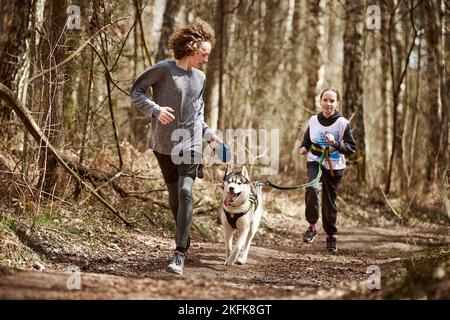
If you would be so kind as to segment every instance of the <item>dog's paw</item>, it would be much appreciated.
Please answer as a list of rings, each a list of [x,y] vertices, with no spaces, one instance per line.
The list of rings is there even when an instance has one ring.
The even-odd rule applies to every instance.
[[[246,259],[242,258],[238,258],[240,259],[237,259],[236,264],[240,265],[244,265],[246,263]]]
[[[225,262],[226,267],[227,266],[231,266],[234,265],[235,261],[231,259],[227,259]]]

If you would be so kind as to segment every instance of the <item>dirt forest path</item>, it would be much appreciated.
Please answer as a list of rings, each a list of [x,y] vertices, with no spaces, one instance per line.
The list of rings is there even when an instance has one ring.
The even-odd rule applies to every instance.
[[[0,299],[339,299],[353,294],[354,298],[367,291],[366,285],[368,277],[367,268],[372,264],[380,267],[381,277],[395,274],[399,271],[401,259],[416,251],[429,249],[450,242],[447,228],[432,225],[406,229],[400,228],[344,228],[340,230],[338,254],[330,254],[325,249],[325,240],[323,234],[312,244],[298,242],[296,246],[261,246],[257,243],[251,248],[247,265],[228,267],[224,266],[224,248],[222,243],[194,242],[189,251],[185,268],[185,274],[181,277],[169,274],[164,271],[170,254],[171,242],[167,239],[146,235],[138,235],[133,241],[127,240],[128,249],[124,250],[125,242],[116,242],[112,245],[110,254],[100,253],[82,266],[79,281],[80,289],[74,289],[73,274],[65,271],[35,271],[0,268]],[[67,253],[58,257],[61,262],[79,264],[73,254]],[[153,250],[149,250],[148,243],[159,243]]]

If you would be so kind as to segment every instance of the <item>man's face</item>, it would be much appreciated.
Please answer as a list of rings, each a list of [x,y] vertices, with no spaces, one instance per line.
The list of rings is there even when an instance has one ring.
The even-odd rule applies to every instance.
[[[203,64],[208,62],[208,60],[212,47],[211,49],[211,44],[208,42],[202,42],[198,51],[191,56],[191,62],[192,66],[198,68]]]

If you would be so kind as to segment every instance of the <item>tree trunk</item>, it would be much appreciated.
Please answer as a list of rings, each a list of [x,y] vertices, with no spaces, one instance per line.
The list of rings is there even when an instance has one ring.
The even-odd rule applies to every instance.
[[[32,4],[31,0],[25,2],[18,0],[11,1],[0,1],[0,82],[15,91],[17,90],[17,86],[16,75],[22,63],[21,61],[22,55],[25,51],[25,42],[26,38],[29,33],[27,32]],[[0,101],[0,135],[8,139],[15,135],[16,131],[13,127],[7,124],[11,118],[12,114],[10,109],[2,105],[3,102]]]
[[[443,35],[443,57],[442,61],[444,65],[443,68],[444,73],[440,78],[441,93],[442,99],[442,127],[441,131],[443,136],[442,141],[442,146],[440,160],[444,167],[444,169],[448,169],[450,167],[449,142],[450,116],[450,5],[447,1],[446,5],[442,4],[443,18],[442,30],[441,35]]]
[[[261,10],[264,15],[261,20],[258,37],[257,62],[258,67],[256,71],[255,82],[256,89],[253,92],[253,97],[254,107],[258,110],[262,110],[267,109],[268,106],[274,107],[277,103],[274,93],[274,76],[277,74],[278,64],[273,53],[281,49],[279,42],[282,40],[280,23],[284,20],[278,16],[281,5],[281,0],[268,0],[265,5]]]
[[[427,60],[426,79],[428,91],[427,104],[429,108],[427,114],[429,117],[429,123],[437,123],[429,131],[428,142],[430,146],[427,153],[427,161],[429,165],[427,169],[427,180],[431,182],[436,181],[438,164],[439,150],[442,147],[440,142],[441,132],[441,128],[440,124],[442,120],[440,111],[439,90],[440,88],[438,67],[440,66],[440,19],[437,15],[439,8],[436,8],[433,0],[428,0],[423,3],[424,7],[426,24],[425,25],[426,51]]]
[[[167,0],[163,18],[163,23],[161,28],[161,32],[158,49],[157,62],[168,58],[172,56],[171,55],[168,45],[168,40],[175,30],[176,22],[176,18],[178,14],[181,7],[178,2],[180,1],[172,0]]]
[[[42,23],[43,19],[43,10],[39,10],[45,6],[45,0],[35,0],[32,5],[32,13],[30,16],[30,28],[31,32],[27,49],[27,57],[28,61],[25,61],[26,69],[23,75],[23,79],[26,80],[33,76],[36,69],[37,61],[38,61],[37,56],[38,52],[37,47],[38,40],[40,36],[38,32],[34,31],[37,25]],[[28,180],[28,171],[29,165],[35,161],[33,161],[36,154],[31,147],[28,131],[25,128],[24,132],[22,158],[22,173],[25,180]],[[19,85],[19,97],[24,105],[29,105],[30,111],[33,111],[33,102],[35,95],[35,85],[24,83],[23,86]]]
[[[388,98],[389,93],[389,89],[393,80],[389,77],[389,40],[388,36],[389,28],[389,20],[387,14],[381,14],[381,23],[382,27],[380,31],[380,37],[381,41],[380,45],[381,55],[381,62],[380,60],[381,68],[381,103],[383,110],[383,129],[382,127],[383,135],[382,146],[384,146],[384,163],[389,163],[390,156],[392,152],[391,147],[392,142],[391,111],[391,104]],[[388,169],[385,165],[383,175],[385,181],[388,176]],[[387,7],[383,5],[382,10],[386,12]]]
[[[223,109],[223,69],[224,58],[223,53],[223,42],[224,32],[223,32],[225,20],[224,13],[225,4],[224,0],[218,0],[216,4],[216,10],[214,20],[214,27],[216,38],[216,44],[210,56],[207,69],[207,76],[204,94],[205,108],[205,119],[212,130],[219,129],[224,130],[224,123],[220,123],[220,119],[224,116],[220,114]]]
[[[90,70],[91,64],[92,50],[83,50],[79,56],[66,65],[65,70],[67,80],[64,86],[64,92],[63,123],[65,135],[64,137],[71,145],[79,147],[81,144],[84,120],[89,108],[86,104],[86,99],[88,88],[85,86],[88,84],[89,74],[86,70]],[[91,23],[80,23],[80,29],[70,29],[66,31],[67,36],[67,40],[65,45],[67,52],[72,52],[78,49],[84,43],[82,34],[91,33],[90,27]],[[91,17],[93,8],[90,5],[92,0],[78,0],[76,4],[80,7],[81,13],[81,17]]]
[[[345,24],[344,39],[343,91],[343,107],[347,115],[356,114],[352,126],[355,139],[358,144],[357,162],[358,180],[362,182],[366,181],[365,139],[365,134],[363,104],[363,62],[363,35],[364,23],[363,25],[365,1],[346,1],[346,7],[348,16]]]
[[[305,47],[305,54],[308,58],[304,66],[304,70],[307,80],[306,92],[303,99],[303,106],[310,110],[316,110],[316,103],[315,98],[317,94],[317,84],[319,77],[319,71],[321,64],[321,56],[319,48],[320,31],[319,30],[319,15],[322,13],[319,5],[320,0],[315,0],[313,1],[307,1],[306,11],[308,17],[305,23],[305,31],[306,37],[304,45]]]
[[[289,60],[290,60],[288,90],[286,94],[288,97],[288,105],[293,106],[295,111],[294,116],[297,121],[295,126],[296,130],[293,131],[292,139],[303,139],[304,127],[303,115],[305,106],[300,107],[298,104],[301,98],[303,73],[302,64],[304,57],[303,53],[301,49],[304,38],[302,38],[302,30],[301,15],[302,13],[301,0],[295,0],[292,22],[292,29],[290,41],[291,44]],[[297,157],[298,153],[296,149],[293,153],[293,157]]]
[[[133,106],[130,106],[128,114],[130,121],[131,131],[131,135],[130,139],[132,144],[139,150],[144,152],[148,147],[148,132],[150,120],[141,113],[136,110]],[[137,22],[134,28],[134,72],[133,80],[137,78],[137,74],[143,72],[143,69],[138,72],[139,58],[138,49],[140,43],[142,46],[142,37],[139,37],[140,29]],[[137,0],[134,1],[135,17],[136,21],[138,21],[142,10],[141,1]],[[145,57],[143,57],[144,64],[148,69],[149,65],[145,61]],[[164,31],[162,29],[162,34]]]
[[[398,10],[401,3],[393,8],[389,8],[390,12],[388,29],[390,69],[392,85],[392,133],[391,152],[388,164],[388,171],[385,190],[386,194],[390,192],[393,176],[401,172],[401,162],[403,158],[402,153],[402,143],[401,139],[403,130],[402,123],[403,123],[401,114],[402,110],[400,106],[404,92],[405,87],[403,83],[407,73],[410,60],[411,53],[415,46],[415,38],[417,35],[417,29],[414,29],[414,34],[412,35],[408,32],[404,33],[404,30],[409,30],[412,28],[406,24],[405,19],[410,21],[410,23],[414,23],[414,8],[405,7],[403,12]],[[395,181],[401,182],[401,178],[399,175]],[[402,41],[401,35],[405,35],[405,40]],[[400,16],[401,22],[397,21]]]
[[[60,145],[62,133],[61,132],[61,113],[63,98],[64,66],[52,70],[46,75],[43,84],[43,102],[44,112],[42,120],[44,124],[44,132],[52,145],[58,148]],[[44,68],[48,69],[57,65],[63,60],[65,54],[64,43],[60,42],[65,38],[61,36],[66,20],[66,12],[60,8],[66,8],[66,4],[64,0],[55,0],[47,2],[44,11],[44,26],[48,39],[43,39],[42,44],[41,54],[44,59]],[[52,193],[55,189],[58,179],[57,168],[58,170],[58,161],[54,154],[49,152],[45,146],[41,148],[40,161],[40,169],[42,170],[40,182],[45,192]]]

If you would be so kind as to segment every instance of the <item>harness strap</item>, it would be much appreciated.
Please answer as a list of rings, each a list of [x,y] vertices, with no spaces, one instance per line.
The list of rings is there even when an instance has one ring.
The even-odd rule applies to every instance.
[[[237,229],[237,228],[236,224],[238,219],[244,215],[249,212],[253,204],[255,207],[255,212],[259,204],[258,203],[257,196],[252,194],[249,198],[250,204],[248,208],[245,212],[237,213],[232,213],[228,212],[224,209],[225,214],[228,222],[233,229]]]
[[[320,155],[324,153],[324,150],[320,145],[313,143],[311,145],[311,152],[315,155]]]
[[[333,173],[332,163],[330,159],[330,154],[331,152],[329,148],[323,149],[318,145],[314,143],[311,146],[311,152],[315,155],[320,155],[325,154],[325,157],[327,161],[330,171],[331,176],[335,177],[334,176],[334,171]]]
[[[228,222],[233,229],[237,229],[236,222],[237,224],[237,218],[238,220],[241,216],[245,215],[245,213],[241,213],[233,214],[228,212],[224,210]]]
[[[325,151],[325,156],[327,160],[327,161],[330,171],[331,176],[335,177],[334,176],[334,174],[331,161],[330,158],[330,151],[331,150],[327,149]]]

